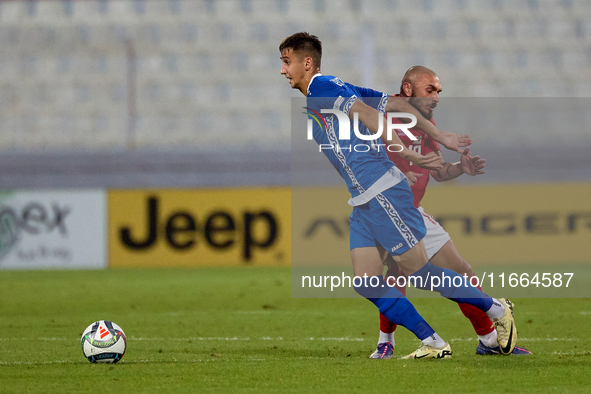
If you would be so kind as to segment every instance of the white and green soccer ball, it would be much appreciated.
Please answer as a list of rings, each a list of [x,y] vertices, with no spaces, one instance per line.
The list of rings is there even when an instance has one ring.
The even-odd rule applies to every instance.
[[[81,341],[82,350],[85,357],[92,363],[115,363],[121,360],[126,350],[126,344],[127,340],[124,332],[118,325],[112,322],[104,320],[100,320],[87,327],[82,336]]]

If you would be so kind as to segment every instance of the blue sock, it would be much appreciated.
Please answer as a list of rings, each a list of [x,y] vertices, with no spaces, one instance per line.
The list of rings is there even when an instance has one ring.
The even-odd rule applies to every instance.
[[[485,312],[491,308],[493,302],[491,297],[490,297],[477,288],[470,285],[464,277],[451,270],[435,266],[428,262],[425,266],[413,274],[409,275],[409,282],[419,289],[435,291],[439,292],[442,296],[458,303],[466,303],[474,306]],[[418,279],[411,280],[412,276]]]
[[[381,313],[394,323],[403,326],[416,335],[421,341],[436,333],[416,310],[409,300],[398,290],[387,285],[382,276],[366,277],[360,286],[354,286],[357,293],[366,298],[377,306]],[[377,284],[375,287],[370,284]]]

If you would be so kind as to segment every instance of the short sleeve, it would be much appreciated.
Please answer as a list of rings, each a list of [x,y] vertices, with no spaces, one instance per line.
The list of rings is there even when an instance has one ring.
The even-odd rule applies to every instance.
[[[358,87],[351,85],[351,87],[358,91],[359,95],[364,103],[369,106],[379,111],[380,113],[385,114],[385,109],[389,98],[388,94],[371,89],[362,87]]]
[[[315,109],[337,109],[348,115],[353,103],[358,100],[358,96],[337,77],[329,79],[323,78],[316,78],[312,83],[309,89],[308,102],[308,106]]]

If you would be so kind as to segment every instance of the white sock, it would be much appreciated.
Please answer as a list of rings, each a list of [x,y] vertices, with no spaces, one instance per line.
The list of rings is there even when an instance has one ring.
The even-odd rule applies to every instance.
[[[505,310],[505,306],[497,300],[498,299],[493,298],[493,303],[491,307],[486,313],[491,319],[497,319],[501,317],[504,314]]]
[[[495,348],[499,346],[497,339],[497,333],[496,329],[492,329],[494,330],[490,333],[486,335],[478,335],[479,340],[486,346],[491,348]]]
[[[387,333],[380,331],[379,339],[378,344],[389,342],[390,343],[394,346],[394,332],[390,333]]]
[[[423,345],[428,345],[433,347],[440,348],[444,347],[447,343],[436,333],[434,333],[434,334],[423,340],[422,341]]]

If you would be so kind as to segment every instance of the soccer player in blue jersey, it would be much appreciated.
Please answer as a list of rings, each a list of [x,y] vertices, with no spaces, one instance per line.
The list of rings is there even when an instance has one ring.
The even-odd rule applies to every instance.
[[[502,354],[512,354],[517,335],[513,317],[512,305],[507,299],[496,300],[469,285],[465,278],[450,270],[429,264],[423,241],[426,230],[421,214],[413,205],[413,198],[407,179],[387,156],[385,150],[371,141],[372,136],[387,128],[384,113],[393,111],[413,114],[417,119],[417,126],[447,148],[460,152],[460,148],[471,143],[469,137],[440,131],[403,98],[391,98],[386,94],[348,84],[333,76],[321,75],[320,70],[322,48],[320,40],[315,36],[301,32],[286,38],[279,46],[282,63],[281,72],[289,81],[291,87],[298,90],[307,97],[307,108],[314,113],[324,114],[324,126],[314,125],[313,136],[331,163],[344,179],[352,195],[348,203],[354,207],[350,219],[350,250],[354,275],[366,278],[359,284],[354,283],[356,291],[376,305],[381,313],[391,321],[408,329],[423,342],[419,349],[405,357],[410,359],[431,358],[451,358],[451,346],[443,340],[419,314],[407,298],[384,281],[382,260],[376,245],[380,245],[391,254],[403,272],[416,278],[414,283],[415,287],[436,291],[455,302],[472,304],[484,312],[494,321]],[[442,159],[433,153],[423,156],[406,148],[395,133],[390,133],[388,143],[400,147],[399,155],[423,168],[441,169]],[[343,119],[342,113],[350,118],[350,130],[358,126],[352,121],[358,116],[359,124],[356,133],[350,133],[348,140],[342,136],[337,126]],[[434,278],[451,278],[436,285]],[[451,283],[462,283],[458,287]]]

